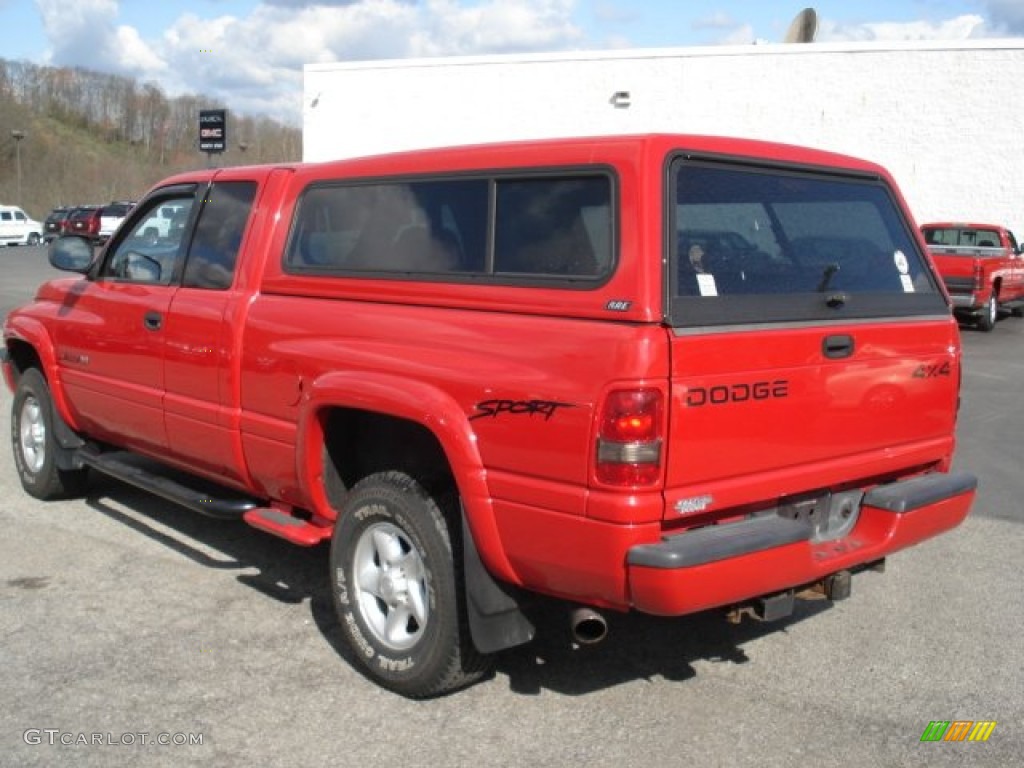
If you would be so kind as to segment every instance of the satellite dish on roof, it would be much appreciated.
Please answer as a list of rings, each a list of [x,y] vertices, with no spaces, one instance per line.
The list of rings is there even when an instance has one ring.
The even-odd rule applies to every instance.
[[[812,8],[808,7],[799,12],[790,24],[784,39],[784,43],[808,43],[813,42],[816,33],[817,25],[817,16],[816,11]]]

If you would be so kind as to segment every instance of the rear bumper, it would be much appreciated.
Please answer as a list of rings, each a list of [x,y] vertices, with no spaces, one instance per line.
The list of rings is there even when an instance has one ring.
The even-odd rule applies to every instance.
[[[954,309],[970,311],[981,309],[983,304],[975,300],[974,294],[951,294],[950,297]]]
[[[967,516],[975,494],[977,479],[968,473],[937,473],[874,488],[863,497],[856,525],[843,538],[815,542],[810,524],[773,515],[730,524],[709,527],[664,538],[660,543],[633,546],[626,557],[632,606],[642,612],[660,615],[681,615],[746,601],[753,598],[819,581],[833,573],[869,563],[955,527]]]

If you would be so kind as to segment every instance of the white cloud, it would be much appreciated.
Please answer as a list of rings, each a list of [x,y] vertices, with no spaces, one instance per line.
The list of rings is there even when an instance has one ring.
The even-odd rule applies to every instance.
[[[957,40],[987,36],[985,21],[980,15],[964,15],[949,20],[938,22],[919,21],[915,22],[885,22],[850,25],[819,18],[816,42],[831,42],[852,41],[856,42],[928,40]]]
[[[573,0],[488,0],[470,6],[455,0],[351,0],[329,4],[312,4],[289,0],[264,1],[245,17],[200,18],[191,13],[182,15],[158,40],[142,41],[134,29],[115,26],[118,7],[116,0],[80,0],[71,14],[63,0],[38,0],[56,63],[83,66],[155,79],[172,95],[187,92],[208,94],[243,112],[269,114],[295,123],[299,122],[303,64],[342,60],[351,61],[407,57],[562,49],[582,40],[582,34],[572,23]]]
[[[642,14],[635,4],[623,5],[607,0],[598,0],[592,4],[592,12],[596,20],[602,24],[613,25],[631,24],[641,18]]]
[[[718,11],[708,16],[703,17],[699,19],[692,24],[692,28],[699,30],[703,29],[724,30],[732,30],[740,25],[730,14],[722,11]]]
[[[50,48],[45,59],[50,63],[63,66],[79,66],[144,79],[158,75],[164,68],[164,63],[141,38],[135,28],[116,24],[119,4],[114,0],[79,0],[73,4],[56,0],[36,0]]]
[[[115,30],[115,44],[120,66],[129,74],[137,75],[140,70],[146,73],[150,77],[166,69],[166,65],[161,59],[141,37],[136,29],[122,24]]]
[[[572,22],[573,3],[568,0],[494,0],[470,6],[451,0],[430,0],[422,5],[418,18],[419,28],[411,37],[407,55],[422,56],[522,52],[565,48],[582,40],[582,33]]]
[[[753,27],[749,23],[731,28],[726,35],[719,40],[720,44],[731,45],[745,45],[754,43],[756,39]]]

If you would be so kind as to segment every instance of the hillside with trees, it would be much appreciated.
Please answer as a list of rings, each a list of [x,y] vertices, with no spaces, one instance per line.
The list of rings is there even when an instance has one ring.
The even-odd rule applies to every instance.
[[[217,166],[300,160],[302,151],[300,130],[269,118],[234,115],[229,106],[198,94],[169,98],[157,85],[79,68],[59,68],[0,59],[0,203],[18,205],[40,221],[57,205],[100,204],[116,200],[137,200],[152,184],[173,173],[208,165],[207,155],[198,151],[197,128],[200,109],[228,108],[228,150],[213,157]],[[18,193],[18,162],[21,167],[20,197]]]

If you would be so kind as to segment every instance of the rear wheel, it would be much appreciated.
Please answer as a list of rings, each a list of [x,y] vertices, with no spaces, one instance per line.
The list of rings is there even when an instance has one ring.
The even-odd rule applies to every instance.
[[[38,233],[33,233],[29,234],[27,242],[29,246],[37,246],[40,242],[40,237]]]
[[[355,657],[376,682],[402,695],[419,698],[445,693],[475,681],[487,672],[491,662],[472,647],[467,624],[460,564],[453,555],[451,525],[439,505],[412,477],[396,471],[369,475],[349,492],[337,523],[331,549],[332,588],[343,634]]]
[[[56,454],[58,450],[53,426],[55,417],[47,382],[38,369],[28,368],[19,378],[13,402],[11,422],[11,433],[15,464],[23,489],[36,498],[45,500],[80,495],[85,489],[87,478],[87,469],[62,470],[58,467]]]
[[[978,326],[981,331],[989,332],[993,330],[998,318],[998,305],[997,294],[993,291],[984,309],[983,313],[979,319]]]

